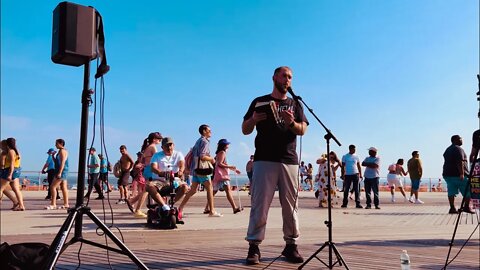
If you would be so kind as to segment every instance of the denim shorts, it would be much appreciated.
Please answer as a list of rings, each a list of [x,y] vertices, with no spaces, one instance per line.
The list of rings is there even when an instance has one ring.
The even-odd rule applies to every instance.
[[[145,166],[143,173],[143,177],[144,176],[146,180],[151,180],[153,178],[153,174],[151,169],[151,165],[147,165],[149,166]]]
[[[197,182],[195,183],[203,184],[205,182],[210,180],[210,176],[200,176],[194,175],[192,179],[192,183]]]
[[[229,187],[230,185],[230,180],[219,180],[218,182],[214,183],[213,188],[214,191],[223,191]]]
[[[67,180],[68,172],[68,170],[63,170],[61,174],[61,175],[60,179],[65,180]]]
[[[418,191],[420,186],[420,180],[418,179],[414,180],[416,179],[411,179],[411,189],[414,191]]]
[[[2,169],[0,173],[0,178],[3,179],[7,179],[7,176],[8,178],[10,172],[10,168],[4,168],[6,169]],[[12,176],[12,180],[19,178],[21,174],[21,168],[19,167],[16,168],[15,167]]]

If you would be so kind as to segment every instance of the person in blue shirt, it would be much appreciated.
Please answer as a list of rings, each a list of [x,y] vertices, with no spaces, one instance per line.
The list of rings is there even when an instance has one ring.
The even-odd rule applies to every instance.
[[[54,148],[50,148],[47,152],[48,156],[46,161],[42,169],[42,174],[47,174],[48,188],[47,197],[46,195],[45,200],[49,200],[51,199],[51,195],[50,186],[51,186],[55,176],[55,157],[56,152]],[[60,197],[57,192],[57,200],[61,198]]]
[[[50,204],[44,208],[48,210],[61,209],[68,209],[69,207],[67,180],[69,168],[68,152],[65,147],[65,141],[62,139],[56,139],[55,145],[58,150],[58,152],[55,158],[55,176],[50,189],[51,191],[51,200]],[[64,205],[57,208],[56,202],[57,189],[59,186],[62,190]]]
[[[96,153],[96,149],[92,147],[89,151],[90,161],[88,165],[87,164],[88,170],[88,191],[86,195],[85,194],[85,198],[89,198],[93,188],[94,187],[99,196],[95,199],[98,200],[104,199],[103,193],[98,181],[98,179],[100,171],[100,159]]]
[[[111,192],[112,190],[110,185],[108,181],[108,172],[111,171],[111,165],[108,161],[102,154],[98,154],[98,156],[100,160],[100,168],[99,183],[102,189],[102,191],[105,190],[103,187],[105,185],[107,186],[106,190],[107,190],[105,193]]]
[[[365,158],[361,165],[366,167],[364,173],[365,180],[364,180],[366,199],[366,205],[365,209],[371,209],[371,202],[372,202],[370,194],[372,190],[374,197],[373,201],[376,209],[380,209],[379,204],[379,180],[380,174],[379,170],[380,164],[380,159],[377,155],[377,150],[375,147],[371,147],[368,149],[369,153],[369,157]]]

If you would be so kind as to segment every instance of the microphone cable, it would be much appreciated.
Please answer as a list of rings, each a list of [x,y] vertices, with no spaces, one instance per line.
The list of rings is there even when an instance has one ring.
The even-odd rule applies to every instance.
[[[94,87],[94,99],[90,101],[89,106],[94,105],[93,110],[93,122],[92,127],[93,131],[90,146],[88,149],[87,163],[88,165],[91,157],[90,150],[94,145],[96,140],[97,116],[97,89],[98,91],[97,85],[100,84],[99,88],[100,92],[99,97],[100,102],[99,107],[99,113],[100,123],[99,127],[100,139],[100,153],[107,161],[107,177],[106,181],[107,187],[107,192],[110,188],[110,184],[108,178],[108,168],[110,164],[105,139],[105,81],[103,75],[98,78],[95,76]],[[111,222],[108,226],[105,224],[109,229],[114,228],[117,230],[120,235],[121,241],[124,242],[124,237],[120,228],[115,225],[113,208],[109,197],[110,193],[109,191],[106,195],[106,199],[111,218]],[[109,248],[107,234],[104,232],[97,226],[95,233],[99,236],[104,236],[105,240],[105,246]],[[106,223],[107,219],[105,201],[105,199],[102,199],[102,206],[103,222]],[[81,259],[80,255],[83,243],[84,242],[80,242],[80,246],[77,254],[78,262],[76,269],[79,269],[81,265]],[[110,269],[113,269],[110,259],[110,254],[108,248],[106,250],[107,261]],[[100,64],[99,58],[97,57],[96,65],[98,70]],[[90,197],[89,195],[85,206],[88,207],[90,201]],[[100,179],[97,179],[97,183],[103,189],[103,183],[99,184]],[[90,190],[93,190],[93,181]],[[85,187],[77,187],[81,189]],[[97,55],[98,53],[98,46],[97,48]],[[101,81],[98,83],[98,79]]]

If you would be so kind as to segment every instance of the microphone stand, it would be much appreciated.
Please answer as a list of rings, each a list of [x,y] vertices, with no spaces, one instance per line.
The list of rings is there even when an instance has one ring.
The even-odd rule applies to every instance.
[[[450,261],[449,260],[451,252],[453,247],[459,223],[461,219],[462,212],[464,211],[464,207],[469,207],[465,200],[466,198],[464,195],[456,218],[455,225],[452,236],[451,240],[449,243],[449,249],[446,257],[444,267],[440,270],[446,270],[448,265],[451,264],[462,250],[462,249],[459,250],[457,255]],[[474,158],[470,165],[470,171],[468,177],[467,183],[463,194],[467,194],[467,193],[471,188],[472,179],[475,178],[477,183],[479,176],[478,169],[476,169],[480,162],[479,155],[480,150],[477,150]],[[478,86],[479,91],[476,93],[477,97],[477,101],[479,101],[479,107],[480,105],[480,74],[477,74]],[[480,225],[480,220],[477,219],[477,225],[472,233],[478,229]],[[480,108],[477,115],[480,120]],[[468,242],[470,238],[466,240],[464,245]]]
[[[331,201],[331,168],[329,155],[330,151],[330,139],[334,140],[339,147],[341,144],[328,128],[326,127],[313,111],[303,100],[300,96],[295,95],[290,87],[288,92],[293,96],[291,97],[298,103],[302,103],[315,118],[320,125],[324,128],[327,134],[324,137],[326,141],[328,158],[327,159],[327,178],[328,176],[327,188],[328,196],[327,194],[328,206],[328,219],[324,222],[328,229],[328,240],[300,266],[297,268],[300,270],[306,265],[314,258],[318,260],[327,267],[331,270],[337,263],[342,267],[342,263],[346,269],[350,270],[332,240],[332,227],[333,229],[331,209],[332,208]],[[317,256],[325,247],[328,247],[328,263],[325,262]],[[336,259],[334,262],[333,258],[333,253],[335,253]]]

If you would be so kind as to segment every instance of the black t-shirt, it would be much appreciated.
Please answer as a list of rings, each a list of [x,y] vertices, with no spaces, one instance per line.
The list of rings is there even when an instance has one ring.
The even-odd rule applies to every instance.
[[[464,168],[464,175],[468,175],[469,170],[468,167],[467,157],[463,149],[459,146],[453,144],[447,148],[443,154],[445,162],[444,161],[443,171],[442,175],[449,177],[456,177],[460,176],[460,172],[458,169],[458,163],[462,161],[462,165]]]
[[[475,131],[474,132],[472,138],[472,147],[476,148],[478,151],[480,148],[480,129]]]
[[[295,122],[308,122],[304,114],[302,105],[290,98],[283,100],[276,99],[269,95],[254,98],[243,120],[248,120],[253,114],[255,110],[262,112],[267,112],[267,119],[263,121],[258,122],[256,126],[257,134],[255,140],[255,150],[254,161],[267,161],[280,162],[285,164],[298,165],[298,159],[296,151],[296,136],[282,120],[277,123],[274,117],[274,115],[269,104],[270,101],[274,101],[279,112],[287,110],[293,110]]]

